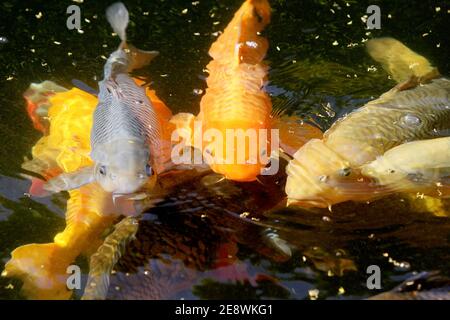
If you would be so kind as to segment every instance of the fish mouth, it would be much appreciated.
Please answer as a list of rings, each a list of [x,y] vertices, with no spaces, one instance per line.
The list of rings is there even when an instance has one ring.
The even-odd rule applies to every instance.
[[[137,192],[133,193],[112,193],[112,195],[113,203],[115,204],[117,199],[120,198],[129,201],[137,201],[146,199],[149,196],[144,192]]]

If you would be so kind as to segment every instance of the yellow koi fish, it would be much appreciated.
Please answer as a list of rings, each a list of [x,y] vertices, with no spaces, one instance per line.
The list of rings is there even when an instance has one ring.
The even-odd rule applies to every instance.
[[[431,66],[427,60],[393,38],[382,38],[369,41],[367,45],[368,51],[374,59],[381,62],[397,81],[407,80],[376,99],[339,120],[326,132],[321,140],[313,139],[297,151],[287,168],[288,177],[286,187],[289,202],[307,206],[328,207],[337,203],[350,200],[365,201],[378,197],[386,192],[385,188],[379,186],[361,174],[359,168],[381,156],[388,150],[409,141],[433,138],[446,133],[450,128],[450,110],[449,106],[450,80],[443,78],[439,78],[437,70]]]

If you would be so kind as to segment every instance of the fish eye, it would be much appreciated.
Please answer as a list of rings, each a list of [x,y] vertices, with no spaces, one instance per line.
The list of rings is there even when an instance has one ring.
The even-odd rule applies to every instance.
[[[103,165],[99,167],[99,173],[102,175],[106,175],[106,167]]]
[[[343,168],[339,171],[339,175],[345,177],[349,176],[350,175],[352,170],[350,169],[352,168],[346,167],[344,168]]]
[[[149,177],[153,175],[153,171],[152,167],[148,164],[147,163],[145,170],[148,177],[149,175]]]

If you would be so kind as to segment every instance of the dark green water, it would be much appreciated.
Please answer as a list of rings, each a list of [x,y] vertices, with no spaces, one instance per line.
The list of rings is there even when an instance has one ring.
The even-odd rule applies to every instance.
[[[176,297],[207,298],[221,297],[236,298],[251,297],[308,298],[308,290],[319,289],[319,298],[359,298],[374,295],[365,285],[366,267],[375,263],[382,268],[383,290],[390,289],[416,271],[437,270],[449,273],[450,218],[434,217],[428,213],[413,212],[405,202],[395,198],[368,205],[343,204],[332,212],[315,213],[290,210],[268,218],[269,222],[281,225],[280,234],[293,248],[293,258],[288,261],[273,259],[247,241],[232,238],[238,245],[238,258],[246,267],[245,274],[263,273],[281,281],[282,286],[272,285],[233,284],[219,279],[206,267],[199,268],[200,276],[210,279],[186,285]],[[280,1],[270,1],[273,8],[272,22],[264,33],[271,43],[267,59],[271,68],[269,88],[275,106],[283,106],[306,118],[314,117],[325,130],[337,117],[388,90],[394,84],[380,68],[369,72],[368,68],[376,64],[364,52],[362,40],[379,36],[393,36],[428,58],[445,76],[450,74],[448,25],[450,21],[448,1]],[[80,79],[94,87],[101,76],[104,60],[118,44],[104,17],[104,10],[110,2],[85,0],[81,6],[83,34],[66,29],[66,7],[74,1],[3,1],[0,5],[0,36],[8,39],[7,43],[0,44],[1,69],[0,76],[0,270],[13,249],[27,243],[52,241],[54,235],[64,228],[64,196],[40,199],[26,197],[29,182],[19,177],[20,165],[40,136],[33,128],[26,114],[22,95],[30,83],[51,80],[69,88],[71,79]],[[148,68],[138,71],[153,80],[153,88],[174,112],[185,111],[197,113],[201,96],[194,94],[194,89],[205,89],[204,69],[209,60],[207,52],[218,31],[224,28],[241,2],[201,0],[194,5],[189,1],[126,1],[132,21],[128,29],[130,41],[139,48],[160,51],[160,55]],[[357,271],[346,272],[343,276],[329,275],[327,270],[313,263],[313,259],[332,261],[343,255],[355,264]],[[379,4],[382,15],[381,30],[368,32],[360,19],[369,4]],[[0,299],[18,298],[20,283],[2,278],[0,282]],[[184,220],[176,216],[161,223],[175,233],[185,228],[186,221],[197,221],[193,214]],[[395,260],[408,263],[409,268],[398,268],[384,253]],[[245,232],[259,234],[260,229],[249,227]],[[245,196],[238,192],[230,203]],[[216,225],[201,230],[215,230]],[[234,223],[224,227],[237,228]],[[337,294],[342,286],[344,294]]]

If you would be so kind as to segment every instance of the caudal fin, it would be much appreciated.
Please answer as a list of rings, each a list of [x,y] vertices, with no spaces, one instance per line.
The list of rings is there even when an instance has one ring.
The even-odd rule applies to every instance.
[[[386,37],[384,38],[372,39],[367,42],[366,47],[368,52],[371,57],[382,65],[383,69],[391,75],[398,84],[408,80],[412,77],[420,79],[431,79],[439,76],[438,70],[430,64],[430,62],[424,57],[411,50],[399,41],[393,38]]]
[[[115,33],[117,33],[121,40],[124,42],[126,41],[126,29],[129,22],[129,15],[128,11],[125,6],[122,2],[117,2],[109,6],[106,10],[106,17],[108,21],[113,29]]]

